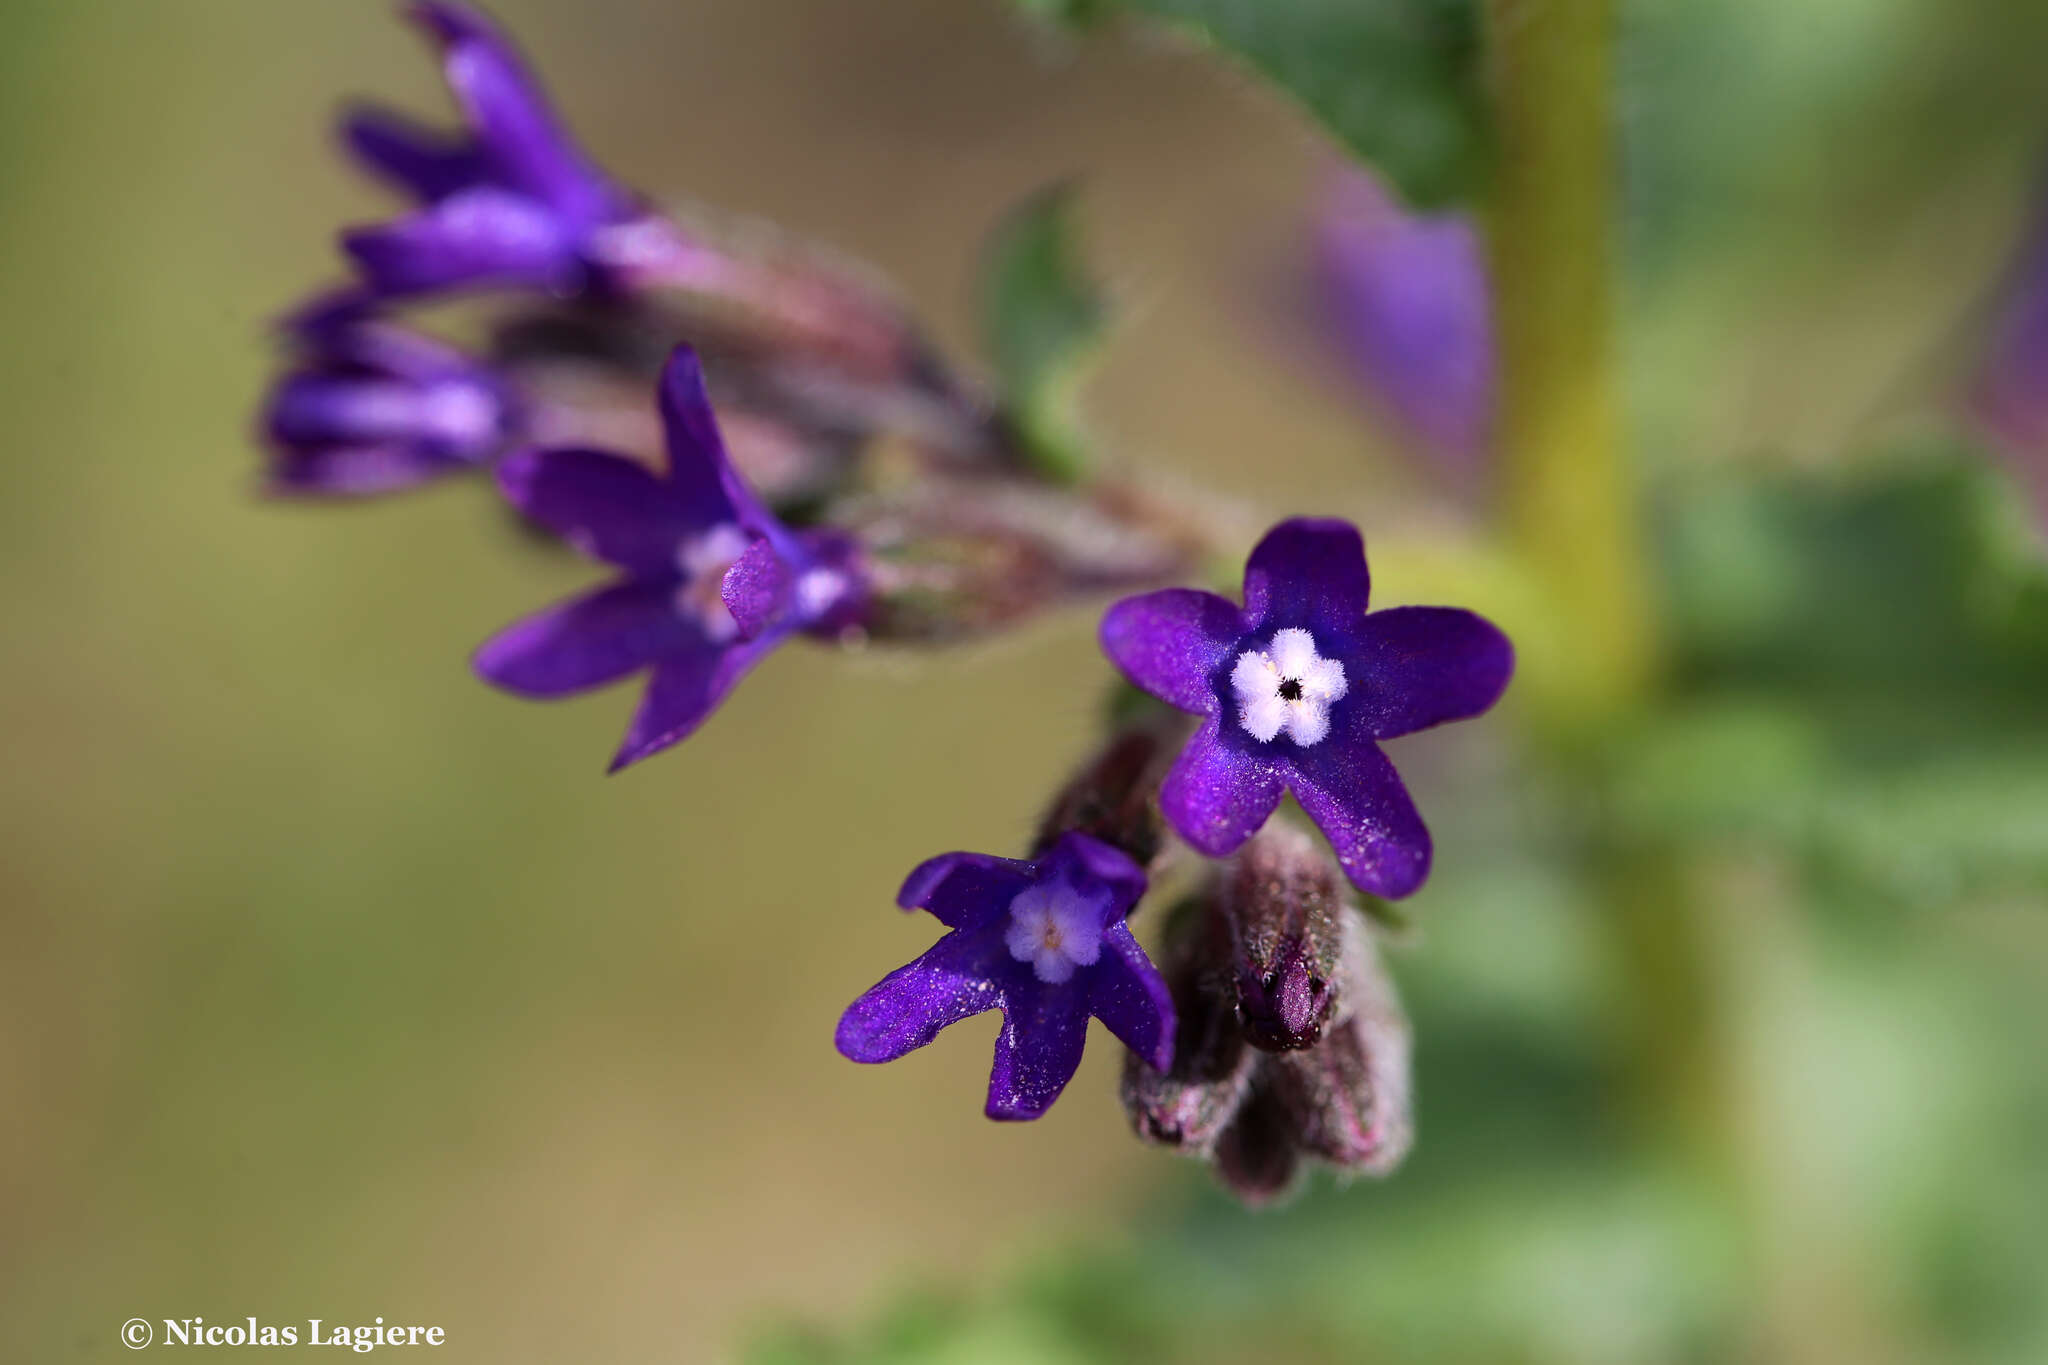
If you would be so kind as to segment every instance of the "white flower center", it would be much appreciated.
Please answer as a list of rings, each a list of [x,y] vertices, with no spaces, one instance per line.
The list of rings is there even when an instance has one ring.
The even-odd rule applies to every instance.
[[[846,595],[849,585],[846,574],[833,569],[818,567],[806,571],[797,579],[794,592],[797,610],[801,618],[808,621],[823,615]]]
[[[1048,984],[1060,984],[1070,979],[1078,967],[1094,964],[1100,955],[1102,934],[1100,905],[1083,896],[1063,882],[1035,884],[1017,895],[1011,903],[1011,922],[1004,939],[1015,960],[1031,963],[1038,979]]]
[[[1238,720],[1243,729],[1261,742],[1269,742],[1284,731],[1298,746],[1309,747],[1324,739],[1330,730],[1329,707],[1347,694],[1348,684],[1341,663],[1321,656],[1311,633],[1298,627],[1278,630],[1265,651],[1248,650],[1238,656],[1230,678],[1239,709]]]
[[[748,550],[750,539],[736,523],[721,523],[697,536],[681,542],[675,560],[684,580],[675,592],[674,605],[678,614],[695,619],[713,644],[726,644],[738,634],[739,627],[722,600],[722,581],[729,567]]]

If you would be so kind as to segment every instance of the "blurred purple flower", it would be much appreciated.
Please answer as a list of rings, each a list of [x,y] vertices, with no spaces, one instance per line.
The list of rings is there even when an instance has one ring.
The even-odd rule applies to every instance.
[[[518,405],[496,374],[459,350],[394,324],[335,315],[312,319],[293,334],[304,355],[301,367],[285,376],[273,389],[264,417],[264,430],[275,454],[268,480],[271,491],[291,495],[362,496],[408,488],[445,473],[478,467],[504,448],[518,426]]]
[[[1391,899],[1411,894],[1428,876],[1431,838],[1379,741],[1484,712],[1498,699],[1513,672],[1513,647],[1497,628],[1471,612],[1451,608],[1402,607],[1367,615],[1369,576],[1360,532],[1342,520],[1294,519],[1272,528],[1253,551],[1245,569],[1242,607],[1209,592],[1176,588],[1122,600],[1106,613],[1099,632],[1105,653],[1137,686],[1168,703],[1206,718],[1161,785],[1161,809],[1180,836],[1203,854],[1222,857],[1238,848],[1265,823],[1288,788],[1328,838],[1348,878],[1362,890]]]
[[[485,680],[514,693],[544,699],[579,693],[651,668],[649,688],[611,767],[614,771],[681,740],[698,727],[749,668],[792,632],[834,636],[851,622],[862,597],[853,544],[835,531],[792,532],[780,524],[738,477],[727,459],[694,352],[678,346],[660,378],[660,405],[669,462],[663,475],[619,454],[574,448],[524,451],[507,458],[498,469],[499,484],[515,508],[588,554],[625,570],[617,581],[515,624],[488,641],[475,655],[474,667]]]
[[[1472,222],[1460,215],[1429,216],[1410,213],[1370,175],[1350,171],[1334,184],[1317,229],[1319,292],[1331,326],[1338,332],[1355,377],[1460,476],[1471,476],[1484,459],[1491,438],[1495,401],[1495,358],[1489,291],[1481,239]]]
[[[342,240],[377,298],[411,297],[478,286],[511,285],[568,293],[613,294],[644,273],[659,273],[695,250],[668,220],[650,211],[641,197],[613,182],[581,153],[554,115],[544,93],[506,37],[473,8],[443,0],[418,0],[406,12],[441,47],[445,77],[465,120],[462,134],[441,133],[388,110],[366,107],[347,116],[341,129],[348,146],[365,167],[420,201],[420,211],[389,223],[347,231]]]
[[[903,909],[926,909],[951,931],[921,957],[889,975],[848,1007],[837,1028],[836,1047],[852,1061],[889,1062],[927,1044],[945,1027],[991,1009],[1003,1010],[985,1111],[991,1119],[1032,1119],[1044,1114],[1074,1074],[1083,1054],[1088,1020],[1093,1015],[1151,1067],[1162,1071],[1171,1065],[1175,1024],[1171,993],[1125,923],[1146,887],[1145,873],[1127,855],[1087,835],[1067,832],[1036,862],[956,852],[931,859],[914,870],[898,895]]]
[[[2021,251],[1998,288],[1988,340],[1972,377],[1966,399],[1969,413],[1992,440],[2002,447],[2033,494],[2038,511],[2048,520],[2048,203],[2030,224]]]

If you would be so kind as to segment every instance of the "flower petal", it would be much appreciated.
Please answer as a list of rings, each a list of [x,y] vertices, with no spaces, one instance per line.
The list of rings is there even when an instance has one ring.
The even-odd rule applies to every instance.
[[[541,199],[559,211],[591,221],[611,209],[623,196],[584,158],[552,111],[541,85],[526,68],[510,40],[474,9],[441,0],[426,0],[413,7],[413,17],[442,42],[444,74],[450,88],[498,173],[514,188]]]
[[[1283,795],[1284,783],[1280,769],[1267,755],[1234,745],[1220,733],[1224,721],[1212,715],[1186,745],[1162,784],[1160,796],[1161,811],[1185,841],[1205,855],[1221,857],[1235,850],[1264,824]]]
[[[1244,618],[1251,629],[1305,627],[1313,633],[1318,650],[1326,656],[1335,653],[1336,636],[1348,640],[1366,613],[1370,584],[1362,537],[1354,525],[1337,519],[1296,518],[1280,523],[1267,532],[1248,558],[1244,576]]]
[[[1145,893],[1148,883],[1145,871],[1133,858],[1118,848],[1090,835],[1071,830],[1062,834],[1054,843],[1045,870],[1048,879],[1062,875],[1061,865],[1078,866],[1089,879],[1108,887],[1111,899],[1104,913],[1106,923],[1121,922]]]
[[[593,557],[617,564],[647,578],[675,578],[679,544],[691,527],[674,492],[642,464],[614,454],[584,448],[517,451],[499,464],[497,479],[504,496],[520,512]]]
[[[641,704],[608,771],[616,772],[686,738],[700,726],[742,677],[782,639],[781,633],[727,646],[716,646],[693,628],[687,646],[666,656],[657,665]]]
[[[365,167],[428,204],[480,183],[487,171],[474,146],[465,139],[440,133],[394,111],[368,106],[349,112],[341,122],[340,133],[349,150]]]
[[[758,539],[726,570],[721,583],[721,600],[744,638],[753,638],[786,613],[791,602],[794,580],[789,567],[766,538]]]
[[[893,972],[854,1001],[842,1015],[834,1039],[839,1053],[858,1063],[879,1063],[894,1060],[931,1042],[938,1032],[951,1024],[1002,1005],[1002,990],[987,977],[991,956],[1003,949],[983,935],[955,932],[945,936],[921,957]]]
[[[278,496],[373,496],[411,488],[436,477],[474,466],[404,445],[373,445],[365,446],[329,446],[285,451],[275,462],[266,475],[265,491]]]
[[[693,348],[679,344],[666,361],[659,383],[659,404],[666,440],[670,480],[693,517],[704,524],[732,520],[758,535],[768,535],[778,552],[794,559],[794,544],[732,466],[706,389],[701,362]]]
[[[628,580],[552,607],[511,626],[484,644],[473,657],[473,669],[492,685],[529,697],[545,699],[568,695],[613,682],[677,652],[713,653],[711,646],[675,612],[668,585]]]
[[[1004,988],[1004,1022],[997,1039],[985,1112],[991,1120],[1030,1120],[1041,1116],[1057,1098],[1078,1068],[1084,1052],[1088,1017],[1087,992],[1075,986],[1043,984],[1027,972]]]
[[[1238,608],[1220,595],[1192,589],[1169,589],[1119,600],[1105,613],[1098,636],[1106,656],[1138,687],[1180,709],[1200,714],[1215,714],[1219,705],[1217,675],[1227,665],[1244,629]]]
[[[1375,738],[1386,739],[1483,713],[1497,701],[1508,684],[1514,668],[1514,649],[1505,635],[1484,618],[1459,608],[1401,607],[1371,614],[1358,633],[1358,658],[1370,683],[1356,701]]]
[[[497,284],[518,284],[541,288],[566,287],[580,280],[582,268],[561,220],[537,202],[493,188],[474,188],[455,194],[427,210],[380,225],[346,231],[341,242],[378,292],[387,297],[400,297],[453,288]]]
[[[967,852],[954,852],[930,858],[913,870],[898,893],[897,902],[904,910],[925,909],[953,930],[982,925],[1000,925],[1007,918],[1010,902],[1035,882],[1037,869],[1029,862]]]
[[[1395,768],[1372,739],[1365,724],[1355,717],[1346,728],[1294,757],[1290,785],[1301,806],[1326,836],[1348,878],[1361,890],[1388,899],[1403,897],[1418,889],[1428,875],[1432,853],[1431,837]]]
[[[1105,931],[1101,956],[1092,969],[1088,986],[1090,1011],[1136,1055],[1163,1074],[1172,1065],[1176,1024],[1170,989],[1124,922],[1118,921]]]

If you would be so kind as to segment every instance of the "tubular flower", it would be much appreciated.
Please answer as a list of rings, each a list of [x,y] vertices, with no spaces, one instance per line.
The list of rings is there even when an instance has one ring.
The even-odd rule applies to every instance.
[[[1207,591],[1172,589],[1124,599],[1107,612],[1099,634],[1105,653],[1135,684],[1163,701],[1205,718],[1163,781],[1159,800],[1166,819],[1189,844],[1209,857],[1230,855],[1262,826],[1289,789],[1332,844],[1346,875],[1359,889],[1390,899],[1413,893],[1428,876],[1431,836],[1378,742],[1487,711],[1502,693],[1513,670],[1513,650],[1503,633],[1475,613],[1451,608],[1405,607],[1367,614],[1369,579],[1361,534],[1345,521],[1296,518],[1272,528],[1252,552],[1245,571],[1242,607]]]
[[[444,74],[466,125],[458,135],[438,132],[385,109],[365,108],[347,116],[340,131],[349,149],[367,169],[419,201],[418,211],[393,222],[347,231],[342,240],[376,298],[406,298],[468,288],[511,285],[568,293],[615,294],[638,276],[663,273],[696,248],[638,195],[615,183],[586,158],[557,120],[541,87],[507,38],[475,10],[446,0],[420,0],[406,12],[440,47]]]
[[[668,464],[660,475],[624,456],[584,449],[520,451],[498,466],[499,486],[516,509],[589,555],[624,571],[613,583],[519,622],[488,641],[473,659],[477,673],[496,686],[533,698],[553,698],[585,691],[642,671],[652,671],[647,691],[612,765],[614,772],[692,734],[745,672],[793,632],[834,637],[858,614],[861,592],[854,547],[830,531],[793,532],[779,523],[740,480],[726,456],[693,351],[678,346],[660,378],[660,405]]]
[[[1073,1076],[1083,1055],[1088,1020],[1093,1015],[1150,1067],[1163,1072],[1171,1065],[1176,1024],[1170,992],[1125,922],[1146,888],[1145,874],[1127,855],[1085,834],[1067,833],[1034,862],[957,852],[931,859],[912,872],[897,898],[903,909],[926,909],[951,931],[922,956],[886,977],[849,1006],[838,1025],[835,1045],[851,1061],[889,1062],[927,1044],[946,1026],[991,1009],[1003,1011],[985,1111],[992,1119],[1032,1119],[1044,1114]]]
[[[264,419],[265,434],[276,455],[269,473],[269,488],[282,494],[360,496],[405,489],[447,473],[479,467],[503,449],[516,433],[519,405],[495,372],[456,349],[392,323],[336,315],[314,321],[295,334],[304,355],[301,367],[284,377],[272,391]]]

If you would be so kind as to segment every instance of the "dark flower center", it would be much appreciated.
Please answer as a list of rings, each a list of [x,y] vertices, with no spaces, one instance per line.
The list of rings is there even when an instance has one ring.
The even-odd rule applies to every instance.
[[[1300,699],[1303,693],[1303,685],[1299,679],[1289,678],[1282,681],[1278,690],[1278,694],[1282,699],[1292,702]]]

